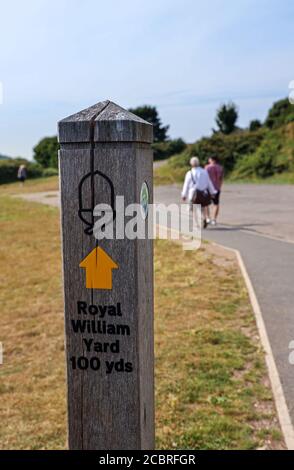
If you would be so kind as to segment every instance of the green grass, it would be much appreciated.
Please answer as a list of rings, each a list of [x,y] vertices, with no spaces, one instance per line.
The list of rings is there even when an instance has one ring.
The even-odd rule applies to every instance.
[[[58,176],[49,176],[51,177],[46,177],[31,179],[27,180],[23,186],[18,182],[0,185],[0,194],[14,194],[46,191],[57,190],[59,189],[59,183]]]
[[[185,175],[189,168],[186,166],[178,163],[178,157],[170,157],[166,162],[166,163],[159,167],[154,169],[154,184],[157,185],[173,184],[178,183],[183,183]]]
[[[264,178],[258,178],[254,177],[250,178],[242,178],[244,179],[236,178],[229,178],[225,181],[228,183],[234,183],[255,184],[283,184],[281,185],[287,184],[291,185],[294,184],[294,173],[285,173],[287,172],[283,173],[276,174],[270,177]]]
[[[273,448],[281,444],[281,435],[276,419],[271,390],[268,385],[263,353],[258,342],[255,323],[249,303],[247,293],[235,263],[224,258],[221,269],[209,246],[194,253],[183,252],[180,246],[173,246],[171,258],[171,244],[160,240],[157,245],[157,255],[155,267],[156,282],[156,333],[157,419],[157,447],[167,449],[173,448],[188,449],[254,449],[265,446]],[[191,287],[191,278],[196,280],[196,285]],[[170,296],[162,295],[168,289]]]
[[[155,245],[155,320],[156,364],[156,447],[164,449],[249,449],[264,446],[268,448],[281,448],[282,441],[266,372],[263,353],[258,342],[256,327],[244,284],[232,255],[216,255],[208,244],[196,252],[183,251],[180,245],[167,241],[157,241]],[[1,190],[0,203],[0,220],[1,234],[0,257],[2,268],[0,275],[1,327],[0,339],[4,346],[4,364],[0,366],[0,449],[62,449],[66,447],[66,398],[59,216],[58,209],[5,196]],[[44,189],[41,184],[37,184],[38,190]]]
[[[180,166],[179,164],[175,165],[172,157],[165,164],[158,168],[154,169],[154,185],[183,184],[184,178],[186,173],[189,169],[189,166]],[[255,177],[249,178],[235,178],[229,177],[225,179],[226,183],[262,184],[294,184],[294,173],[287,172],[283,173],[276,174],[270,177],[264,178],[259,178]]]

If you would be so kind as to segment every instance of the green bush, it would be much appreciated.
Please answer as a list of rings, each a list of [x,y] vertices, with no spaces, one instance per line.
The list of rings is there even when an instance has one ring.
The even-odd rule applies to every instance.
[[[244,156],[255,151],[262,141],[266,131],[262,128],[255,131],[238,131],[229,135],[218,133],[213,134],[211,137],[204,137],[194,144],[188,145],[184,151],[171,159],[171,164],[174,167],[178,167],[187,166],[191,157],[195,155],[199,157],[202,165],[206,164],[210,156],[217,156],[227,173],[232,171],[237,161]]]
[[[275,129],[283,125],[294,121],[294,106],[290,103],[288,98],[285,98],[274,103],[268,113],[265,123],[266,126],[271,129]]]
[[[57,176],[59,173],[57,168],[47,168],[43,170],[42,175],[44,177],[46,177]]]
[[[253,119],[255,120],[250,121],[249,126],[249,130],[251,131],[255,131],[262,127],[262,123],[257,119]]]
[[[173,155],[177,154],[183,151],[186,147],[186,143],[180,138],[172,140],[163,142],[155,142],[152,146],[154,153],[154,160],[160,160],[168,158]]]
[[[215,132],[209,137],[204,137],[193,144],[186,145],[183,151],[179,152],[168,160],[168,164],[156,170],[156,175],[158,183],[179,181],[189,166],[189,160],[194,155],[198,156],[203,167],[207,162],[209,157],[216,156],[225,169],[226,176],[232,179],[253,178],[264,178],[283,173],[294,174],[294,107],[287,98],[274,103],[268,114],[265,124],[262,126],[260,121],[256,120],[251,121],[247,130],[238,129],[227,135],[221,132]],[[159,147],[162,152],[167,149]]]
[[[28,178],[34,178],[42,176],[42,168],[37,164],[21,158],[17,159],[1,160],[0,163],[0,184],[10,183],[11,182],[17,181],[17,175],[18,169],[21,164],[25,164],[27,169],[27,174]]]
[[[278,173],[281,173],[293,170],[294,155],[293,140],[287,137],[287,133],[291,131],[291,126],[288,128],[277,129],[276,131],[267,131],[263,141],[257,150],[253,153],[245,156],[237,162],[236,166],[232,174],[232,179],[248,178],[253,177],[259,177],[263,178],[271,176]]]
[[[292,104],[293,108],[293,111],[286,116],[285,119],[285,124],[288,124],[294,122],[294,107]]]

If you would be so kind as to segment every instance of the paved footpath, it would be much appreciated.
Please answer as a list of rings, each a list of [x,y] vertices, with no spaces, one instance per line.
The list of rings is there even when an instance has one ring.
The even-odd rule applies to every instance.
[[[294,186],[252,185],[227,185],[223,190],[220,223],[217,227],[210,227],[201,233],[203,238],[240,251],[256,294],[262,312],[263,318],[274,357],[290,415],[294,425],[294,365],[289,364],[289,344],[294,338]],[[155,196],[156,202],[168,203],[179,202],[180,187],[175,186],[163,186],[155,188]]]
[[[222,194],[220,224],[216,227],[211,227],[204,231],[202,236],[206,239],[240,251],[256,294],[262,312],[263,318],[291,418],[294,425],[294,365],[290,365],[288,358],[290,353],[289,344],[294,338],[294,186],[260,185],[227,185]],[[168,204],[180,202],[180,187],[174,186],[163,186],[155,188],[155,201]],[[23,194],[24,199],[59,206],[58,192]]]

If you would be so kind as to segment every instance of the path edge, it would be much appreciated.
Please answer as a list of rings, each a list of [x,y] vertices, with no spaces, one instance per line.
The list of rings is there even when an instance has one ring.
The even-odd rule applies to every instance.
[[[280,425],[288,451],[289,450],[294,450],[294,430],[291,419],[286,402],[279,375],[275,362],[271,346],[269,341],[260,306],[251,280],[241,254],[237,249],[230,248],[215,242],[209,242],[213,245],[219,246],[235,254],[243,277],[245,282],[254,314],[262,346],[265,353],[265,359],[274,399]]]
[[[241,254],[239,250],[231,248],[216,242],[209,241],[210,244],[220,247],[235,254],[242,275],[245,283],[254,315],[261,343],[264,351],[266,364],[276,409],[282,433],[286,444],[287,450],[294,450],[294,430],[284,394],[276,365],[264,322],[261,309],[251,280]],[[168,230],[180,233],[182,233],[177,230],[171,228]],[[160,223],[156,225],[160,228]]]

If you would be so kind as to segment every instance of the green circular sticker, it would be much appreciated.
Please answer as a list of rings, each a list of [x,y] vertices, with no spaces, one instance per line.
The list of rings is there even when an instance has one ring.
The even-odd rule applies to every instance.
[[[143,219],[146,219],[148,214],[149,195],[149,190],[146,181],[144,181],[141,188],[140,197],[141,212]]]

